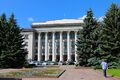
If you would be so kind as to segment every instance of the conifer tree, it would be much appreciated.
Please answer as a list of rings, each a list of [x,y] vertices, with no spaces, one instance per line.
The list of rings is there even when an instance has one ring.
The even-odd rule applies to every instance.
[[[106,14],[105,15],[104,22],[103,20],[104,25],[103,26],[101,38],[101,42],[102,42],[104,43],[100,45],[101,56],[103,60],[104,59],[107,60],[108,64],[109,62],[109,66],[117,67],[119,64],[118,64],[120,60],[120,9],[117,5],[113,3],[109,9],[108,10]]]
[[[92,38],[88,39],[90,43],[89,45],[91,45],[91,51],[88,61],[89,66],[95,66],[93,67],[98,66],[99,66],[101,62],[101,58],[99,48],[100,43],[101,44],[100,38],[101,34],[102,24],[101,22],[97,22],[97,20],[95,26],[94,24],[95,27],[93,31],[92,30],[90,37]]]
[[[96,28],[97,22],[93,17],[93,13],[91,9],[88,11],[87,10],[87,15],[85,19],[84,18],[84,22],[83,29],[81,30],[79,30],[78,35],[77,45],[76,43],[77,47],[77,51],[78,57],[78,62],[80,66],[88,66],[88,60],[90,57],[90,55],[91,57],[93,53],[94,54],[93,52],[95,51],[93,49],[94,45],[93,41],[94,43],[93,38],[92,36],[91,36]]]
[[[2,66],[8,67],[6,65],[6,61],[5,61],[7,56],[6,49],[6,48],[7,42],[6,44],[7,40],[7,35],[6,35],[8,31],[7,26],[8,26],[6,18],[6,15],[4,14],[3,13],[0,19],[0,67],[4,67]]]
[[[17,24],[15,18],[14,20],[14,15],[12,14],[7,22],[5,15],[6,14],[3,14],[0,20],[1,24],[0,26],[2,27],[0,27],[1,33],[0,31],[1,36],[0,34],[1,45],[0,48],[1,46],[0,63],[0,67],[5,67],[3,68],[8,67],[14,67],[12,68],[17,67],[23,67],[26,61],[26,58],[27,52],[24,48],[25,45],[23,43],[23,38],[21,34],[21,30]]]

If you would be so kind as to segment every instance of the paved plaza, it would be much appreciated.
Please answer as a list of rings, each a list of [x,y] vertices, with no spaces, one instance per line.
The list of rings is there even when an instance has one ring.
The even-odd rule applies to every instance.
[[[107,77],[109,78],[104,78],[102,72],[96,70],[83,68],[81,69],[75,69],[74,66],[62,66],[59,68],[66,69],[65,73],[61,74],[63,75],[58,78],[25,78],[22,80],[120,80],[118,79],[113,78],[109,76]]]
[[[67,65],[64,66],[64,65],[59,67],[62,69],[63,69],[67,70],[58,78],[24,78],[21,80],[120,80],[120,79],[113,78],[109,76],[106,78],[103,77],[103,73],[100,71],[95,70],[86,68],[76,69],[75,70],[75,66],[71,66]],[[14,71],[19,69],[2,69],[1,68],[0,73],[3,72],[9,72]]]

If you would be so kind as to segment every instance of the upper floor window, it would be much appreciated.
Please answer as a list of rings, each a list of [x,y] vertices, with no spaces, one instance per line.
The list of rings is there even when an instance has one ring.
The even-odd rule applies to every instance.
[[[24,36],[25,39],[28,39],[28,36],[30,35],[26,34]]]
[[[59,45],[61,44],[58,42],[56,42],[57,47]]]
[[[55,35],[56,39],[59,39],[60,37],[59,33],[56,33]]]
[[[50,32],[48,35],[49,40],[50,39],[52,39],[52,34]]]
[[[74,34],[70,34],[70,38],[74,38],[76,36]]]
[[[38,40],[38,35],[39,34],[35,33],[35,39]]]
[[[67,44],[66,40],[64,43],[64,46],[68,45]]]
[[[66,39],[67,37],[67,33],[63,33],[63,39]]]
[[[73,41],[72,40],[71,45],[75,45],[75,42]]]
[[[49,46],[52,46],[52,42],[49,42]]]

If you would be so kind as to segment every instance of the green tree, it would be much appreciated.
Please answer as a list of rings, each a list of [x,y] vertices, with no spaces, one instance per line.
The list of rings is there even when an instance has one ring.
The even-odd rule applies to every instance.
[[[94,30],[92,31],[90,36],[92,37],[89,39],[90,44],[88,45],[91,45],[91,51],[90,56],[88,60],[89,67],[90,66],[99,66],[101,62],[101,58],[99,48],[100,43],[101,44],[100,38],[101,34],[102,24],[101,22],[96,22]]]
[[[78,62],[80,66],[88,66],[88,59],[92,57],[94,53],[95,42],[93,41],[95,37],[96,39],[96,37],[90,35],[93,35],[93,33],[95,30],[97,25],[97,21],[93,18],[93,13],[91,9],[88,11],[87,10],[87,15],[85,19],[84,18],[84,22],[83,29],[81,30],[79,30],[78,34],[78,38],[76,46],[77,45]]]
[[[21,34],[21,30],[17,24],[15,18],[14,20],[14,15],[12,14],[7,22],[6,18],[4,13],[1,17],[0,22],[1,23],[0,28],[0,35],[1,33],[0,38],[1,42],[0,45],[1,43],[0,48],[1,46],[0,53],[1,51],[0,56],[0,67],[5,67],[3,68],[8,67],[14,67],[12,68],[17,67],[23,67],[26,62],[26,59],[27,51],[28,50],[24,49],[25,44],[23,44],[24,40],[23,42],[23,36]]]
[[[5,26],[8,26],[6,18],[6,15],[4,14],[3,13],[0,19],[0,67],[4,66],[2,65],[6,66],[5,63],[6,55],[7,55],[6,50],[5,46],[6,48],[6,44],[7,40],[6,42],[7,38],[5,37],[7,37],[6,33],[8,32],[8,28]]]
[[[113,3],[109,9],[108,10],[106,14],[105,13],[105,17],[103,23],[102,33],[101,38],[101,42],[103,42],[103,44],[99,45],[101,50],[100,49],[101,53],[99,54],[101,54],[101,58],[107,60],[107,61],[109,64],[110,67],[112,64],[112,67],[116,67],[120,64],[118,64],[120,60],[120,9],[117,5]]]

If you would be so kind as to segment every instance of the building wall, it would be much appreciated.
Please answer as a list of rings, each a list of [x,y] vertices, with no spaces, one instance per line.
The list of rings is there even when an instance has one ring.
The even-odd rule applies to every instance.
[[[33,60],[34,58],[34,49],[35,41],[33,40],[35,40],[34,36],[34,32],[22,32],[22,34],[23,34],[25,39],[24,40],[26,45],[25,48],[27,48],[28,53],[27,58],[27,60]]]

